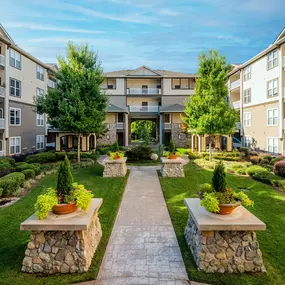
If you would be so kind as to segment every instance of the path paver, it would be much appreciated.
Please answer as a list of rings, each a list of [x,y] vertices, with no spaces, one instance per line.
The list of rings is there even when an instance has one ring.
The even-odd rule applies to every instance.
[[[146,167],[132,167],[120,208],[117,217],[105,254],[102,265],[97,278],[96,285],[117,285],[122,284],[126,285],[135,284],[183,285],[190,284],[187,275],[180,250],[162,192],[156,169],[157,168],[148,166]]]

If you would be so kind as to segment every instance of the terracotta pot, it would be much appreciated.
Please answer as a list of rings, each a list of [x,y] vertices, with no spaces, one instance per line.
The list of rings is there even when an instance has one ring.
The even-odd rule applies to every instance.
[[[115,155],[113,159],[118,160],[122,158],[118,155]]]
[[[229,204],[221,204],[219,205],[220,211],[216,213],[222,215],[228,215],[232,213],[235,209],[241,205],[241,202],[239,201],[235,202],[237,203]]]
[[[68,204],[64,203],[53,207],[52,209],[53,213],[59,215],[68,214],[76,211],[78,208],[76,204],[77,203],[72,203]]]
[[[169,154],[168,159],[177,159],[178,156],[175,154]]]

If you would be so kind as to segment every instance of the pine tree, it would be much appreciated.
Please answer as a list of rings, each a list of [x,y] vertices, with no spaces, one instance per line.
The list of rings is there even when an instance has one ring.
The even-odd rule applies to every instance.
[[[68,158],[65,154],[65,158],[64,160],[60,165],[58,174],[57,187],[58,195],[63,196],[69,195],[69,194],[72,189],[73,178],[70,167],[70,163]]]
[[[225,57],[218,54],[218,51],[214,51],[210,50],[208,55],[204,53],[199,57],[200,65],[198,72],[199,77],[196,82],[195,95],[190,96],[188,101],[185,102],[185,116],[182,118],[187,125],[189,133],[200,135],[209,135],[209,150],[210,152],[209,159],[212,160],[212,146],[215,135],[229,135],[234,133],[235,126],[238,119],[237,112],[233,109],[231,107],[228,101],[227,74],[230,69]]]
[[[225,192],[226,188],[226,176],[225,169],[224,165],[222,161],[219,161],[219,162],[215,167],[213,174],[212,181],[212,185],[216,192]]]
[[[170,140],[168,148],[170,154],[171,153],[175,153],[175,145],[173,140]]]

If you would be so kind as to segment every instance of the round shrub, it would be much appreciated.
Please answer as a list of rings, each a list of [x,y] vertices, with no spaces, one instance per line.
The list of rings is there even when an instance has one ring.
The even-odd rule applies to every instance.
[[[281,160],[283,161],[276,162],[274,165],[273,172],[277,175],[283,177],[285,177],[285,160]]]
[[[4,162],[4,159],[2,164],[1,162],[0,165],[0,177],[2,177],[14,171],[16,169],[8,162]]]
[[[250,156],[250,159],[249,157],[251,163],[257,165],[255,164],[259,164],[260,160],[260,157],[256,155],[252,156]]]
[[[276,176],[275,175],[271,173],[266,170],[261,170],[263,171],[259,171],[255,173],[252,177],[254,179],[267,184],[272,184],[272,181],[275,180]]]
[[[251,176],[252,176],[258,172],[262,171],[266,171],[266,169],[260,166],[256,165],[252,166],[251,166],[246,169],[246,173]]]
[[[272,155],[270,154],[264,154],[260,155],[260,158],[261,162],[266,164],[270,163],[270,162],[272,159]]]
[[[30,155],[26,157],[25,162],[30,163],[39,163],[54,162],[58,159],[57,158],[55,153],[47,152],[41,152],[43,153],[33,154],[35,155]]]
[[[126,156],[127,156],[129,161],[149,160],[150,160],[150,155],[151,157],[152,150],[150,147],[141,145],[139,146],[134,147],[130,150],[126,151]]]
[[[24,174],[19,172],[14,172],[16,173],[11,173],[1,178],[0,179],[0,188],[3,188],[3,196],[11,196],[18,190],[20,186],[22,186],[25,180],[25,176]]]
[[[35,178],[35,174],[36,175],[34,170],[30,169],[26,169],[21,172],[22,173],[25,175],[25,179],[31,179]]]

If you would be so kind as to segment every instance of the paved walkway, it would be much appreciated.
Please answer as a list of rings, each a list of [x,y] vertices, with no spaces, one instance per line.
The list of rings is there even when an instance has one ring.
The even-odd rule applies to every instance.
[[[173,227],[168,212],[155,167],[132,167],[123,198],[104,258],[97,279],[94,283],[97,285],[128,285],[132,284],[137,285],[141,284],[178,285],[190,284],[187,275]]]

